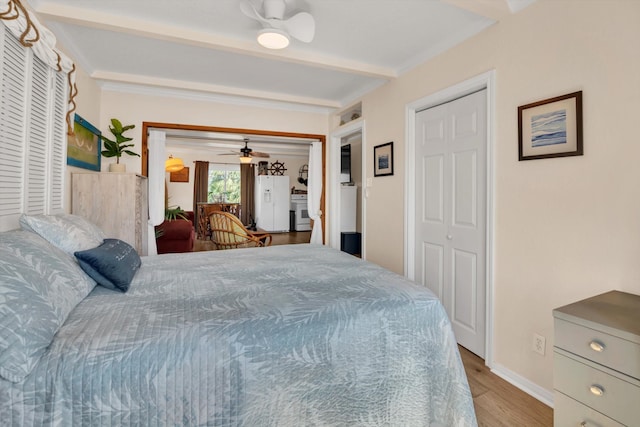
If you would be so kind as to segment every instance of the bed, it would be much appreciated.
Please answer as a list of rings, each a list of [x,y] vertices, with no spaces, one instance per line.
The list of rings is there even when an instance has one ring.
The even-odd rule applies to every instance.
[[[59,236],[47,240],[27,225],[28,231],[0,232],[0,419],[3,425],[161,426],[170,425],[249,426],[476,426],[473,403],[451,326],[442,305],[432,293],[383,268],[320,245],[296,245],[143,257],[126,292],[97,286],[70,255],[78,246],[64,247]],[[75,233],[66,233],[64,239],[84,240]],[[24,334],[18,340],[11,334]]]

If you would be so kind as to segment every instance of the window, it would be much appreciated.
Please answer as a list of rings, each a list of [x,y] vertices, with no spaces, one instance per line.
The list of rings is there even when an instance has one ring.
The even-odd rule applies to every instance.
[[[215,164],[211,163],[209,167],[208,203],[240,203],[241,185],[240,165],[235,165]]]

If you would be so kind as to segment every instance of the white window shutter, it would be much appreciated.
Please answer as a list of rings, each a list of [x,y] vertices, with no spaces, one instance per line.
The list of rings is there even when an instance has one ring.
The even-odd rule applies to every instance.
[[[48,214],[63,212],[64,206],[64,180],[66,164],[67,141],[66,115],[68,106],[67,101],[67,75],[63,72],[55,72],[55,92],[53,110],[53,126],[51,162],[50,184],[49,187],[50,192]]]
[[[0,218],[3,222],[16,221],[23,209],[24,169],[26,148],[24,144],[25,139],[26,93],[26,83],[25,79],[27,64],[27,52],[3,25],[0,42],[2,52],[0,66],[0,77],[1,81],[0,90],[0,122],[2,126],[0,133]]]
[[[28,195],[26,199],[25,213],[32,215],[45,213],[47,189],[46,187],[48,174],[48,141],[47,116],[49,109],[48,97],[49,93],[49,68],[40,60],[32,56],[32,67],[28,114],[27,137],[26,189]]]
[[[66,128],[67,86],[66,73],[55,71],[34,55],[32,49],[24,48],[2,22],[0,26],[0,124],[0,209],[0,231],[17,228],[20,214],[58,213],[63,211],[63,195],[66,166]]]

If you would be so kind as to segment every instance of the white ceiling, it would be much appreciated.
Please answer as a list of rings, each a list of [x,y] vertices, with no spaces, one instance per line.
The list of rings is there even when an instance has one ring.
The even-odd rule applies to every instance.
[[[244,140],[247,139],[247,146],[252,150],[269,154],[271,157],[308,158],[311,143],[314,139],[263,135],[246,135],[231,133],[225,133],[171,129],[161,129],[165,132],[167,149],[173,154],[180,153],[201,153],[205,152],[218,155],[223,153],[227,155],[233,154],[239,157],[241,148],[245,146]]]
[[[31,7],[79,65],[104,87],[134,86],[165,90],[181,90],[293,105],[297,108],[308,108],[329,111],[346,107],[363,94],[395,78],[416,65],[444,51],[535,0],[287,0],[286,17],[298,11],[307,11],[315,17],[316,35],[310,44],[293,39],[289,47],[280,51],[271,51],[258,45],[255,38],[261,24],[240,12],[240,0],[27,0]],[[251,0],[261,11],[262,0]]]

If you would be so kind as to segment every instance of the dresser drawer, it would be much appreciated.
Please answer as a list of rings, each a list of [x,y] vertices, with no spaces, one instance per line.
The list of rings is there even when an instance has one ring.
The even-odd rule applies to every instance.
[[[555,318],[555,345],[565,350],[638,379],[640,379],[640,344],[629,341],[567,321]]]
[[[554,395],[554,426],[563,427],[623,427],[625,426],[600,413],[563,394],[556,391]]]
[[[640,387],[638,382],[630,383],[612,375],[612,371],[606,372],[584,363],[556,350],[554,354],[554,388],[558,391],[625,425],[632,426],[640,426]],[[600,389],[601,395],[597,394]]]

